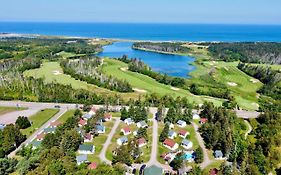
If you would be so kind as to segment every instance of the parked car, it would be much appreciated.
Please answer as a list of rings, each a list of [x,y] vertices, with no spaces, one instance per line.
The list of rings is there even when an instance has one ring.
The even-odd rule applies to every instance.
[[[60,108],[60,105],[55,105],[54,108]]]
[[[146,166],[146,164],[143,164],[140,168],[139,175],[142,175],[144,170]]]

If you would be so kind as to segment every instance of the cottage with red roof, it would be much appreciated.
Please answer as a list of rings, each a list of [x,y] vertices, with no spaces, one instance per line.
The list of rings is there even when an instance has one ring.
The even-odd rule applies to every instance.
[[[164,140],[163,145],[167,148],[171,150],[176,150],[178,148],[178,144],[171,139],[165,139],[165,142]]]
[[[78,123],[79,127],[82,127],[86,125],[87,123],[87,121],[83,119],[80,119]]]
[[[93,106],[89,112],[90,115],[95,115],[97,111],[98,110],[94,107]]]
[[[180,130],[178,133],[179,136],[183,138],[187,138],[185,137],[190,134],[188,131],[184,130]]]
[[[106,113],[104,116],[104,121],[111,121],[112,117],[112,115],[110,113]]]
[[[42,141],[46,135],[44,132],[42,132],[36,136],[36,140],[38,141]]]
[[[137,141],[138,147],[140,148],[146,145],[147,143],[145,139],[143,138],[139,138]]]
[[[200,124],[203,124],[207,122],[209,120],[206,118],[201,118],[200,120]]]
[[[219,169],[214,168],[212,169],[210,169],[209,174],[212,175],[217,175],[219,171],[217,170]]]
[[[121,129],[121,132],[124,134],[122,135],[127,135],[131,134],[131,129],[129,127],[125,127]]]
[[[55,128],[61,125],[62,123],[59,121],[55,121],[51,122],[50,126],[51,128]]]
[[[92,163],[88,165],[88,169],[91,169],[92,170],[97,168],[97,163],[93,162]]]
[[[92,142],[93,139],[93,135],[89,133],[86,133],[84,136],[84,142]]]

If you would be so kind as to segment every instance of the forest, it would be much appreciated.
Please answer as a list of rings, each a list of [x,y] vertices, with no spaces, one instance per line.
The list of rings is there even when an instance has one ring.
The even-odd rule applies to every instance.
[[[181,43],[175,42],[177,43],[169,42],[156,43],[148,42],[136,42],[138,43],[134,43],[132,47],[135,49],[144,49],[156,51],[161,52],[181,53],[186,53],[190,51],[190,49],[181,45],[183,44]]]

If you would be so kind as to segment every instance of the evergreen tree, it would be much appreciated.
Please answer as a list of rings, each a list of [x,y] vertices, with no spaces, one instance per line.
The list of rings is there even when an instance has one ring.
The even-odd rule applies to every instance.
[[[168,137],[169,127],[168,123],[166,123],[160,135],[159,140],[160,142],[164,142],[164,140]]]

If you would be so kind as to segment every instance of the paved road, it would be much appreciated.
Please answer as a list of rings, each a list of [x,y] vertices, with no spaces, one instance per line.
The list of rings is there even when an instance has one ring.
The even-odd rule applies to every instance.
[[[99,159],[100,158],[102,162],[104,162],[108,164],[111,164],[111,161],[106,158],[106,153],[107,149],[110,144],[113,137],[116,132],[117,129],[121,121],[120,118],[115,118],[115,122],[113,127],[112,127],[111,131],[108,136],[106,142],[105,142],[101,151],[99,155]]]
[[[8,124],[15,123],[18,117],[21,116],[25,116],[29,117],[35,114],[43,108],[28,108],[30,109],[16,111],[10,112],[0,116],[0,123],[3,124]]]
[[[65,107],[64,109],[60,109],[60,111],[56,114],[49,120],[38,129],[29,137],[15,150],[8,155],[10,157],[16,156],[15,155],[15,153],[19,150],[20,150],[23,145],[27,145],[29,143],[39,134],[45,129],[43,128],[47,128],[53,120],[54,121],[55,121],[63,115],[67,110]]]
[[[199,127],[196,123],[192,122],[192,124],[196,132],[196,137],[200,146],[201,147],[203,152],[204,158],[203,162],[200,165],[201,169],[204,169],[205,168],[212,163],[214,163],[212,162],[214,161],[209,158],[207,150],[205,146],[204,141],[199,132],[198,131]]]

